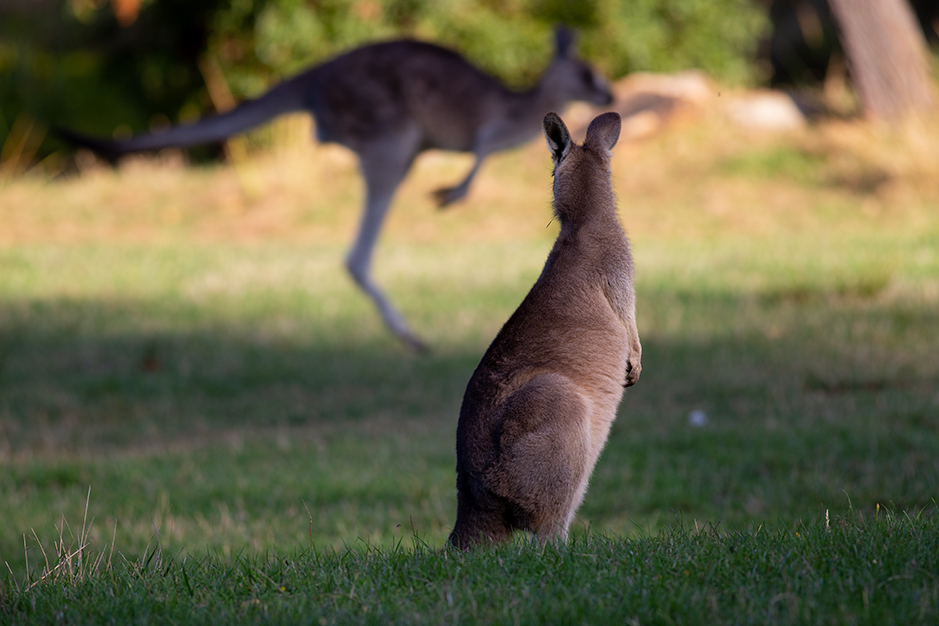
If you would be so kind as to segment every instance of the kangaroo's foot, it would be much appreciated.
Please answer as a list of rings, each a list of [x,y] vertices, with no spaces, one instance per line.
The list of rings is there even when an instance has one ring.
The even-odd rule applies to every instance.
[[[425,342],[412,333],[408,332],[404,334],[395,333],[397,337],[402,340],[408,349],[417,354],[424,355],[429,354],[431,350]]]
[[[386,327],[412,351],[418,354],[426,354],[430,352],[428,345],[410,330],[402,317],[383,294],[372,286],[370,288],[363,287],[367,295],[371,298],[378,309]]]
[[[425,354],[429,352],[428,346],[416,335],[410,330],[404,320],[385,295],[373,282],[370,277],[367,268],[361,262],[350,257],[347,261],[347,268],[354,281],[371,300],[378,310],[386,327],[412,351],[419,354]]]
[[[457,185],[459,186],[436,189],[432,194],[436,202],[439,209],[445,208],[463,198],[467,192],[467,188],[462,185]]]
[[[369,293],[377,307],[387,328],[400,340],[401,340],[408,349],[417,354],[427,354],[431,351],[428,345],[408,328],[402,317],[390,305],[387,300],[380,295],[377,299],[373,294]]]

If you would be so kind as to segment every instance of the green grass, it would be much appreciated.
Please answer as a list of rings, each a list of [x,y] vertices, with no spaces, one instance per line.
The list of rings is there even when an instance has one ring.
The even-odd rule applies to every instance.
[[[387,336],[370,307],[340,271],[344,245],[355,218],[354,173],[339,161],[313,164],[325,199],[299,185],[299,165],[258,170],[274,197],[242,198],[230,168],[185,170],[143,165],[46,185],[23,179],[0,185],[0,220],[16,235],[0,244],[0,561],[10,569],[0,578],[0,621],[15,623],[283,623],[486,622],[697,623],[935,623],[938,615],[936,504],[939,487],[939,204],[914,178],[869,195],[827,173],[865,160],[826,152],[813,140],[728,138],[705,128],[617,148],[616,177],[624,220],[634,243],[643,367],[641,382],[628,391],[565,549],[525,544],[464,556],[439,553],[455,516],[454,431],[463,388],[484,349],[538,274],[550,245],[543,147],[505,155],[484,173],[470,203],[434,216],[425,192],[463,170],[448,161],[419,164],[414,185],[403,189],[378,256],[378,278],[433,349],[428,356],[412,356]],[[704,427],[688,422],[693,410],[708,415]],[[317,231],[321,212],[335,220]]]
[[[107,623],[227,624],[548,623],[698,624],[703,623],[779,624],[928,624],[939,615],[939,529],[936,516],[912,518],[879,510],[869,518],[852,511],[815,525],[790,528],[761,527],[752,532],[732,532],[709,526],[692,530],[679,523],[663,533],[631,539],[594,535],[578,538],[565,546],[538,546],[523,542],[464,555],[431,549],[419,538],[401,537],[385,549],[362,542],[339,550],[299,551],[290,556],[240,553],[226,556],[169,554],[154,548],[132,562],[111,554],[75,554],[74,565],[8,594],[5,615],[9,624]],[[98,556],[98,563],[80,562]]]

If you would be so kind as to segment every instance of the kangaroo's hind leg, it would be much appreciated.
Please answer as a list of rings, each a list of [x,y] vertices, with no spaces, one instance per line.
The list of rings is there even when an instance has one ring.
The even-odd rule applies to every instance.
[[[541,540],[566,540],[570,524],[583,496],[590,472],[589,433],[590,402],[573,382],[563,375],[550,373],[537,376],[512,395],[506,402],[506,411],[499,442],[500,456],[485,476],[492,492],[512,502],[517,526],[531,531]]]
[[[358,151],[361,169],[365,184],[365,205],[355,242],[346,259],[346,266],[353,279],[372,301],[378,309],[386,326],[412,349],[419,352],[426,350],[426,346],[408,327],[404,320],[387,297],[372,280],[371,267],[374,249],[384,221],[396,190],[406,175],[418,152],[421,132],[416,128],[408,128],[391,135],[371,140]]]
[[[503,543],[511,538],[513,532],[512,517],[507,508],[510,504],[500,498],[496,498],[479,483],[476,476],[458,475],[457,482],[458,489],[457,500],[457,520],[448,540],[449,544],[461,550],[466,550],[479,545]]]

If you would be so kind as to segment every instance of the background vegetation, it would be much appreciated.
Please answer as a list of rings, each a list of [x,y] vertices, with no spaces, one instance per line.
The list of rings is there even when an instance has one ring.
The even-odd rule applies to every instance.
[[[256,96],[279,79],[294,74],[319,61],[369,40],[408,36],[437,41],[460,51],[475,63],[518,88],[532,83],[552,54],[552,28],[560,22],[576,27],[581,35],[580,52],[613,79],[635,70],[672,71],[696,66],[727,82],[752,80],[756,45],[766,33],[765,11],[748,0],[589,0],[578,2],[551,0],[517,0],[494,2],[486,0],[241,0],[234,2],[215,0],[116,0],[107,3],[90,0],[43,0],[0,8],[0,146],[25,141],[40,160],[63,146],[44,133],[50,124],[101,134],[138,131],[153,125],[189,120],[216,109],[205,85],[212,80],[230,89],[236,99]],[[211,155],[211,149],[195,152],[196,157]]]

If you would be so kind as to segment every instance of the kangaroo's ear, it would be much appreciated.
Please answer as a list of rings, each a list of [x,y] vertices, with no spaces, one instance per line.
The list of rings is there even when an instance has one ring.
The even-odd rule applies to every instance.
[[[573,56],[574,46],[576,39],[574,31],[564,26],[556,26],[555,32],[556,56],[560,58],[569,58]]]
[[[584,147],[591,148],[595,150],[601,148],[607,151],[611,150],[616,144],[620,135],[622,123],[620,114],[613,112],[607,112],[598,116],[592,121],[588,127],[584,143]]]
[[[545,136],[549,150],[556,165],[559,164],[569,151],[571,143],[571,138],[568,130],[561,118],[555,112],[550,112],[546,114],[543,123]]]

